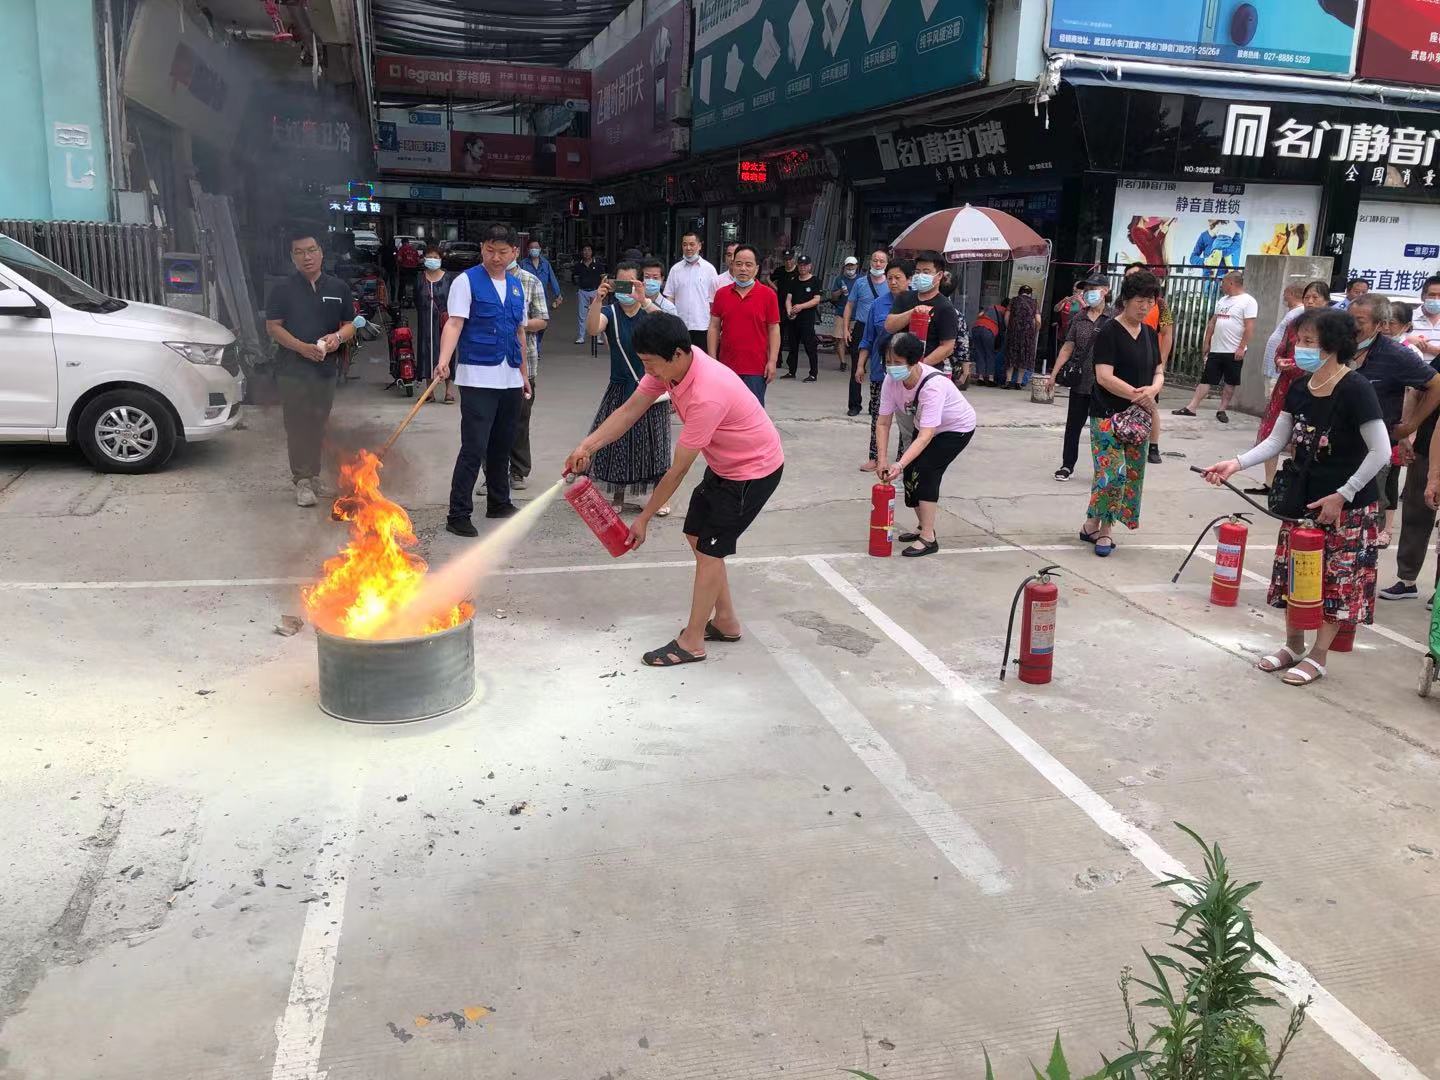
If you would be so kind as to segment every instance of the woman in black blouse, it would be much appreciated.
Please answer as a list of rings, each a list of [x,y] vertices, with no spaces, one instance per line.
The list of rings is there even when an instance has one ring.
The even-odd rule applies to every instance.
[[[1323,570],[1324,622],[1307,654],[1304,631],[1290,630],[1284,646],[1257,662],[1262,672],[1282,671],[1287,685],[1307,685],[1325,676],[1329,648],[1340,628],[1372,623],[1375,597],[1380,516],[1375,478],[1392,451],[1379,402],[1370,381],[1345,366],[1355,356],[1357,337],[1355,321],[1347,312],[1324,309],[1305,312],[1295,323],[1295,364],[1308,374],[1292,386],[1269,438],[1236,458],[1214,464],[1205,473],[1211,484],[1219,484],[1239,471],[1276,457],[1293,439],[1298,482],[1302,484],[1305,506],[1325,535]],[[1285,608],[1291,523],[1281,525],[1267,600],[1272,607]]]

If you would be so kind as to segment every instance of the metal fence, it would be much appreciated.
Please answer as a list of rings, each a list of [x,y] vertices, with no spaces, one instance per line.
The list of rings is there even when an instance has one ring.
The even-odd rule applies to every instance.
[[[1206,363],[1203,348],[1205,327],[1220,296],[1219,287],[1221,275],[1215,271],[1184,265],[1149,268],[1161,278],[1165,299],[1171,309],[1175,322],[1174,339],[1167,371],[1167,380],[1192,384],[1198,383]],[[1108,268],[1112,298],[1117,299],[1125,266],[1117,264]]]
[[[164,304],[161,253],[171,249],[173,242],[170,230],[153,226],[73,221],[37,221],[0,219],[0,234],[9,236],[55,262],[102,292],[121,299],[157,304]]]

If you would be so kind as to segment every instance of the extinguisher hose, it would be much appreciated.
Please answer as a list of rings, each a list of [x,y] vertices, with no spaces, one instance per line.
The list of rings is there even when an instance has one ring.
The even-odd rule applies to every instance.
[[[1257,502],[1227,480],[1224,480],[1222,484],[1256,509],[1268,516],[1282,522],[1288,522],[1292,524],[1301,524],[1300,520],[1275,513],[1267,507]],[[1205,469],[1195,466],[1190,466],[1190,471],[1203,475],[1207,473]]]
[[[1172,577],[1172,584],[1176,583],[1201,543],[1212,528],[1221,522],[1232,517],[1251,525],[1249,514],[1236,514],[1234,515],[1221,515],[1206,524],[1201,531],[1192,547],[1180,566]]]
[[[1027,577],[1021,582],[1016,591],[1012,600],[1000,675],[1000,681],[1004,681],[1007,675],[1009,658],[1013,635],[1015,616],[1020,599],[1026,587],[1033,581],[1039,580],[1046,575],[1056,572],[1061,568],[1057,565],[1050,565]]]

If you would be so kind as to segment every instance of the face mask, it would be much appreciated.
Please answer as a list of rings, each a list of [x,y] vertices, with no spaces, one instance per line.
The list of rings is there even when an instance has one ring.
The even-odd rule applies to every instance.
[[[428,270],[441,270],[442,262],[440,258],[432,257],[424,259],[424,267]]]
[[[736,284],[742,287],[746,287],[752,284],[754,280],[753,275],[743,276],[738,272],[732,272],[732,276]]]
[[[916,272],[912,277],[911,284],[913,289],[917,292],[922,293],[928,291],[934,286],[935,278],[933,274],[922,272]]]
[[[902,365],[887,365],[886,370],[887,376],[892,379],[899,380],[903,380],[908,377],[910,370],[908,365],[900,364]]]
[[[518,266],[518,262],[513,259],[507,264],[506,270],[515,270]]]
[[[616,296],[619,302],[627,306],[633,305],[637,303],[640,298],[633,294],[618,294],[617,292]]]
[[[529,257],[533,259],[539,257],[541,253],[541,249],[537,247],[533,247],[528,250]]]
[[[662,282],[654,279],[646,279],[644,282],[644,290],[647,296],[653,297],[659,294],[662,289]]]
[[[1319,347],[1307,347],[1297,346],[1294,351],[1294,360],[1297,367],[1306,372],[1313,372],[1319,369],[1324,363]]]
[[[846,267],[843,272],[847,278],[852,278],[856,276],[857,272],[855,268],[851,267]]]
[[[1424,312],[1432,317],[1440,315],[1440,299],[1425,299],[1422,305]]]
[[[698,262],[700,255],[697,253],[692,255],[685,255],[683,260],[687,263],[692,264]]]
[[[1084,293],[1084,301],[1087,307],[1096,307],[1103,301],[1103,293],[1099,290],[1090,290]]]
[[[1373,334],[1357,343],[1357,351],[1362,351],[1368,348],[1374,341],[1376,334]]]
[[[878,280],[885,278],[886,270],[883,268],[871,268],[869,272],[871,277]]]

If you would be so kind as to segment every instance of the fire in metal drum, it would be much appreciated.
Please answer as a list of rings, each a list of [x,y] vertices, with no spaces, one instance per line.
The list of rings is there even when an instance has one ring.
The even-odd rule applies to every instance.
[[[470,701],[475,691],[473,618],[453,628],[422,636],[385,640],[365,640],[340,637],[315,628],[318,652],[320,706],[326,713],[346,721],[377,724],[404,723],[428,719],[453,711]]]

